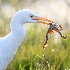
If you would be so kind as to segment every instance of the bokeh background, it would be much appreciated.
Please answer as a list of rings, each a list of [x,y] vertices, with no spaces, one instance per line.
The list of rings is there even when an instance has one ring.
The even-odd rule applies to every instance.
[[[45,37],[47,30],[49,26],[38,23],[39,24],[26,24],[24,25],[26,29],[27,33],[25,38],[22,43],[18,49],[16,54],[13,59],[10,63],[6,70],[70,70],[70,0],[0,0],[0,37],[2,37],[9,33],[10,31],[10,22],[13,15],[16,11],[23,9],[28,9],[32,10],[38,14],[42,17],[44,17],[50,19],[54,21],[58,24],[61,24],[64,30],[61,32],[65,35],[68,35],[67,39],[65,40],[62,38],[61,38],[59,34],[55,32],[52,36],[49,36],[48,46],[49,45],[44,51],[45,52],[43,52],[42,47],[45,41]],[[43,53],[44,53],[45,56],[43,56]]]

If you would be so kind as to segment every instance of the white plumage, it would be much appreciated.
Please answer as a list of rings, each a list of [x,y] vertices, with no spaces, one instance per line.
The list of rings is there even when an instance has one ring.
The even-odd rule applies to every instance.
[[[21,42],[22,42],[23,39],[24,39],[26,32],[25,28],[23,26],[24,23],[36,23],[38,21],[35,18],[38,18],[39,17],[37,14],[27,9],[21,10],[17,12],[13,15],[12,19],[11,18],[10,29],[11,29],[11,32],[9,34],[2,38],[0,38],[0,70],[5,70],[7,67],[9,63],[12,59],[14,56]],[[34,18],[34,19],[33,19]]]

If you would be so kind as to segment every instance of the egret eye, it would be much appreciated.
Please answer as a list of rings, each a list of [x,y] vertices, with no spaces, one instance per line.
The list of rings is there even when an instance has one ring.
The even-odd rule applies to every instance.
[[[35,15],[29,15],[30,19],[31,18]]]

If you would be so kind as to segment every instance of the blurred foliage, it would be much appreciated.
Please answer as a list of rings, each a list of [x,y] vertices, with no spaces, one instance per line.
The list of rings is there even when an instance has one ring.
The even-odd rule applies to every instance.
[[[40,27],[37,26],[39,25],[34,24],[33,27],[31,27],[29,31],[28,30],[26,36],[24,40],[20,46],[14,58],[9,65],[7,69],[8,70],[15,70],[13,69],[18,70],[65,70],[65,69],[67,70],[67,67],[69,70],[70,66],[70,34],[67,32],[65,33],[69,35],[67,39],[65,40],[64,41],[62,37],[61,39],[61,43],[57,44],[59,43],[55,44],[53,42],[54,36],[51,37],[53,38],[49,38],[48,45],[49,45],[43,52],[43,45],[45,41],[45,35],[47,30]],[[41,28],[41,31],[39,31],[39,28]],[[45,56],[42,55],[44,54]]]

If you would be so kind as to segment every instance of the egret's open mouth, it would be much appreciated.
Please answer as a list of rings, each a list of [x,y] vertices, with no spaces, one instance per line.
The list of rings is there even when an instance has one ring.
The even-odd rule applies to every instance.
[[[32,17],[33,20],[36,20],[40,23],[46,24],[49,25],[47,24],[54,22],[52,20],[48,20],[48,19],[36,16]]]

